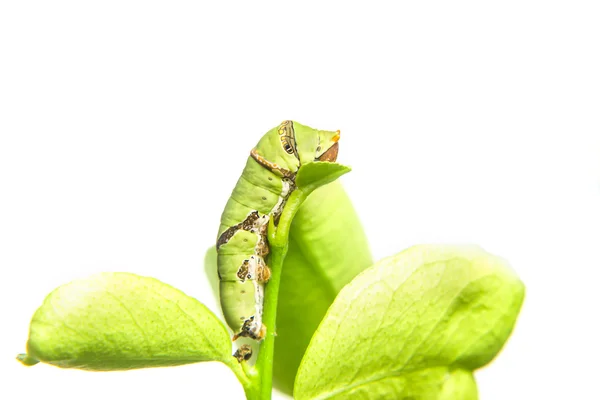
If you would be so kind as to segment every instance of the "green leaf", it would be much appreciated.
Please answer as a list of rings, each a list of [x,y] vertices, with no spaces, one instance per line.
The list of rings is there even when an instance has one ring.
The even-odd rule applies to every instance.
[[[309,193],[318,188],[334,181],[343,175],[351,171],[351,168],[340,164],[329,162],[310,162],[302,165],[298,170],[295,181],[298,188]]]
[[[36,312],[31,322],[26,355],[21,355],[17,358],[28,366],[40,361],[64,368],[76,368],[90,370],[117,370],[137,368],[171,366],[211,360],[221,361],[231,366],[231,341],[225,326],[203,304],[172,287],[155,279],[127,273],[104,273],[61,286],[48,295],[43,304]]]
[[[312,335],[339,291],[359,273],[373,264],[366,236],[356,213],[348,196],[339,182],[334,182],[313,192],[301,206],[291,225],[288,252],[283,266],[278,304],[274,361],[274,381],[277,388],[291,395],[294,379],[300,362]]]
[[[299,368],[294,390],[296,399],[375,399],[386,398],[419,400],[424,399],[477,399],[477,391],[471,372],[491,361],[503,346],[512,330],[524,298],[524,285],[505,262],[475,246],[423,245],[413,247],[397,255],[384,259],[359,275],[341,291],[314,335]]]

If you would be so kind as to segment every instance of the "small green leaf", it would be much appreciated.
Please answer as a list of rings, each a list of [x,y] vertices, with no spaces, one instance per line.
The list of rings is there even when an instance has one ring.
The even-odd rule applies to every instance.
[[[179,365],[210,360],[222,361],[231,366],[231,341],[226,328],[203,304],[172,287],[155,279],[127,273],[104,273],[61,286],[47,296],[42,306],[36,311],[31,322],[26,355],[21,355],[17,358],[27,365],[40,361],[64,368],[76,368],[90,370],[115,370]]]
[[[524,285],[505,262],[475,246],[444,246],[424,245],[413,247],[395,256],[382,260],[359,275],[339,293],[314,335],[299,368],[294,390],[296,399],[377,399],[384,398],[407,399],[477,399],[477,393],[471,372],[491,361],[503,346],[512,330],[524,298]]]
[[[340,164],[329,162],[310,162],[312,163],[303,164],[298,170],[295,181],[298,188],[309,193],[318,188],[334,181],[343,175],[351,171],[351,168]]]

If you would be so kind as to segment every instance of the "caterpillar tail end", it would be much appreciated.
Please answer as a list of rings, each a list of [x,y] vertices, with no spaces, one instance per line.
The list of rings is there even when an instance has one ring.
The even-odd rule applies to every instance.
[[[233,357],[237,359],[240,364],[244,361],[248,361],[252,356],[252,350],[251,346],[247,345],[243,345],[234,353]]]

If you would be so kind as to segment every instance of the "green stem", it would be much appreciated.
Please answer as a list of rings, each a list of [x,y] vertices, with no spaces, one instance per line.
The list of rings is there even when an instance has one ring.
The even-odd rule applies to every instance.
[[[281,215],[275,233],[271,225],[269,232],[270,253],[269,266],[271,270],[271,277],[265,288],[263,316],[263,322],[267,327],[267,334],[261,345],[252,376],[249,376],[251,383],[244,386],[246,394],[248,400],[271,400],[274,345],[276,334],[276,317],[280,282],[283,264],[288,248],[288,240],[291,223],[297,211],[309,194],[297,188],[290,196]]]
[[[232,357],[222,361],[226,365],[232,370],[242,385],[247,395],[251,392],[254,385],[253,379],[253,375],[241,364],[240,364],[236,358],[232,356]]]

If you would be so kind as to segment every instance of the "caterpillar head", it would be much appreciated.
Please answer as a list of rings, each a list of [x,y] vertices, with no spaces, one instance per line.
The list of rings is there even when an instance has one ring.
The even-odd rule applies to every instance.
[[[316,161],[325,161],[336,162],[339,146],[338,141],[340,137],[340,131],[331,131],[317,130],[293,121],[293,125],[295,136],[296,152],[301,164]]]

